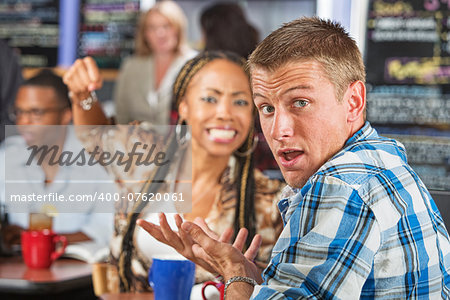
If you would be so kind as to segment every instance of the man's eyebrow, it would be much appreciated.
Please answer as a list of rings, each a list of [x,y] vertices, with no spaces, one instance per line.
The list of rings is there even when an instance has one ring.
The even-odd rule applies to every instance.
[[[312,90],[313,88],[312,86],[308,85],[300,85],[298,86],[292,87],[283,92],[283,94],[286,94],[293,91],[298,90]]]
[[[298,90],[313,90],[313,87],[309,85],[301,85],[293,87],[292,87],[283,92],[283,94],[286,94],[293,91]],[[260,97],[261,97],[266,99],[267,97],[259,93],[253,93],[253,98]]]
[[[259,93],[253,93],[252,97],[254,98],[259,97],[266,99],[268,98],[263,95]]]

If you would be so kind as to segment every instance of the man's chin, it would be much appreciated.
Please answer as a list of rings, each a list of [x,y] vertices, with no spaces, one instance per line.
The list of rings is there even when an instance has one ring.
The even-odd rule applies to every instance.
[[[23,138],[25,142],[28,147],[36,145],[37,141],[33,136],[22,135]]]
[[[309,178],[310,177],[305,178],[305,176],[298,171],[282,171],[283,176],[286,182],[290,187],[295,188],[302,188],[305,184]]]

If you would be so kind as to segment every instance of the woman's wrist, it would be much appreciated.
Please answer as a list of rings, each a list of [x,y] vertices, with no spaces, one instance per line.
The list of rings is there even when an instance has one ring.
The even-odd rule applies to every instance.
[[[69,91],[68,95],[73,104],[78,104],[79,101],[83,99],[84,99],[89,96],[90,92],[88,91],[84,92],[76,93],[72,91]]]
[[[74,107],[76,106],[81,108],[86,111],[91,109],[93,104],[98,101],[95,91],[91,91],[93,92],[85,92],[79,93],[69,92],[69,97],[72,103],[73,108]]]

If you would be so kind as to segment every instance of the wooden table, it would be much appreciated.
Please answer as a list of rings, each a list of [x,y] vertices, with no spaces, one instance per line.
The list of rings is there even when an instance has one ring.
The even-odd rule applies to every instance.
[[[64,300],[79,298],[82,294],[83,300],[90,299],[96,299],[93,292],[91,275],[92,269],[91,265],[84,262],[72,259],[59,259],[53,263],[49,269],[29,269],[23,262],[19,255],[14,257],[0,257],[0,298],[5,299],[15,298],[20,299],[38,297],[43,297],[53,299],[66,299]]]
[[[154,298],[153,293],[122,293],[118,294],[104,294],[100,296],[100,299],[105,300],[153,300]]]

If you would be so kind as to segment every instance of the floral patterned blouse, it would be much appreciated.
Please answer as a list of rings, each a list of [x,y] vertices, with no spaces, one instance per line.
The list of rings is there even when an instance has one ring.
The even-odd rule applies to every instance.
[[[131,261],[130,268],[125,269],[120,267],[123,250],[123,239],[130,225],[129,213],[130,209],[130,202],[124,201],[116,204],[116,210],[114,220],[114,232],[110,245],[110,263],[118,269],[110,268],[108,272],[108,282],[110,290],[117,291],[120,285],[120,291],[143,292],[150,290],[147,278],[151,263],[147,257],[142,253],[146,250],[137,248],[136,237],[137,228],[134,227],[133,238],[131,248]],[[263,265],[269,261],[272,248],[276,241],[282,229],[282,223],[277,204],[284,185],[281,181],[269,179],[258,170],[254,169],[255,187],[254,203],[256,223],[256,232],[262,236],[262,243],[257,258],[259,265]],[[90,152],[97,147],[97,152],[115,152],[119,150],[127,154],[137,141],[143,141],[157,145],[157,149],[162,151],[165,139],[154,133],[148,124],[144,122],[138,125],[99,126],[89,130],[85,129],[77,133],[85,146],[86,150]],[[209,227],[219,235],[227,228],[233,227],[237,202],[237,186],[235,179],[236,160],[231,156],[228,166],[223,173],[220,180],[221,190],[216,196],[213,205],[205,220]],[[125,173],[123,165],[109,164],[106,168],[115,178],[119,192],[123,195],[142,191],[142,178],[148,178],[154,170],[154,166],[142,167],[131,166]],[[211,280],[214,276],[198,266],[196,273],[196,282]],[[183,161],[182,155],[175,158],[175,162],[170,166],[169,176],[178,170],[177,164]],[[169,184],[163,184],[158,192],[170,191]],[[138,215],[142,217],[148,214],[149,208],[145,207]]]

